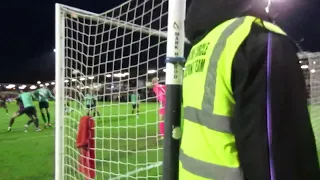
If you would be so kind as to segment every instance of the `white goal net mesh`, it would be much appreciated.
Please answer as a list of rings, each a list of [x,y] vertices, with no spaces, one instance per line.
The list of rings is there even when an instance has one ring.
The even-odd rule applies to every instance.
[[[64,86],[65,96],[64,102],[66,110],[63,120],[64,132],[63,175],[65,179],[84,179],[86,175],[79,171],[80,152],[76,145],[77,134],[80,118],[88,113],[88,107],[92,109],[90,115],[94,116],[95,126],[95,156],[94,161],[96,174],[94,179],[102,180],[109,179],[161,179],[162,151],[162,141],[159,135],[158,122],[158,112],[159,106],[151,87],[147,86],[153,77],[159,77],[160,83],[164,83],[165,75],[165,69],[166,37],[168,4],[166,0],[159,1],[131,0],[113,9],[98,15],[62,5],[61,10],[64,17],[64,43],[65,73],[65,82]],[[139,112],[133,110],[133,104],[139,105]],[[96,99],[96,109],[94,109],[94,101],[90,102],[90,98]],[[140,97],[135,104],[133,94]]]
[[[300,63],[305,76],[306,83],[308,94],[308,96],[309,110],[312,124],[315,135],[318,151],[319,157],[320,159],[320,118],[319,114],[320,110],[320,53],[312,53],[307,52],[303,53],[299,53]]]

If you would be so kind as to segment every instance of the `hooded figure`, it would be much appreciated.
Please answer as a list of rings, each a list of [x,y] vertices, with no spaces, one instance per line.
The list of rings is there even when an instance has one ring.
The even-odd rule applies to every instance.
[[[219,70],[207,68],[204,61],[201,69],[198,62],[194,68],[189,68],[197,55],[192,54],[192,49],[187,61],[183,87],[184,111],[184,130],[181,144],[180,161],[180,180],[187,180],[209,179],[220,180],[320,180],[320,171],[314,135],[312,128],[308,111],[306,85],[296,52],[296,46],[286,35],[274,32],[264,26],[257,23],[252,23],[248,34],[237,48],[232,60],[230,80],[230,98],[232,99],[231,120],[228,125],[233,136],[229,137],[226,133],[222,134],[215,132],[206,132],[212,127],[204,126],[206,120],[212,121],[223,117],[214,113],[220,101],[214,102],[214,110],[208,113],[203,104],[207,98],[202,101],[202,109],[193,111],[201,102],[196,95],[198,91],[203,94],[207,92],[214,93],[223,93],[217,90],[209,91],[199,83],[204,81],[202,77],[206,77],[205,84],[209,81],[218,81]],[[195,49],[198,45],[209,48],[200,42],[204,42],[210,35],[212,42],[215,36],[209,33],[215,29],[221,28],[221,24],[238,17],[253,16],[260,22],[270,20],[263,7],[267,5],[255,0],[193,0],[188,9],[185,24],[186,36]],[[210,168],[205,167],[213,156],[217,156],[220,162],[226,162],[224,156],[220,155],[221,152],[233,154],[237,159],[239,165],[234,164],[234,169],[225,170],[219,162]],[[267,78],[267,55],[271,55],[270,77]],[[232,143],[221,146],[220,141],[225,141],[226,137]],[[217,75],[216,79],[203,75],[201,73]],[[233,44],[229,38],[225,48]],[[209,52],[214,53],[220,47],[215,47]],[[268,53],[268,41],[271,49]],[[222,46],[218,41],[213,43]],[[218,67],[225,64],[219,62]],[[191,171],[199,171],[199,175]],[[236,172],[237,176],[229,175]],[[227,58],[227,53],[221,58]],[[200,158],[203,163],[198,164]],[[212,129],[217,128],[215,123]],[[186,171],[183,176],[181,171]],[[217,135],[220,138],[212,138]],[[205,139],[201,145],[201,139]],[[197,157],[191,157],[190,153]],[[272,38],[267,37],[270,33]],[[221,81],[227,85],[226,81]],[[270,23],[270,27],[274,26]],[[223,33],[215,35],[219,36]]]

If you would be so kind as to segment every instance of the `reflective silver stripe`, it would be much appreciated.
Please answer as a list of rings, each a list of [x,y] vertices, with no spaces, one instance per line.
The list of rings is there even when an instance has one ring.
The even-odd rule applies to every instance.
[[[216,83],[216,76],[217,64],[224,49],[226,45],[227,38],[244,22],[245,18],[246,17],[242,17],[237,19],[228,26],[222,33],[215,46],[209,62],[206,78],[202,103],[202,110],[197,110],[199,109],[194,108],[193,115],[192,115],[184,108],[184,118],[185,118],[193,122],[198,123],[211,129],[217,131],[222,132],[231,133],[230,126],[230,118],[224,118],[220,116],[212,114],[214,107],[214,103]],[[191,116],[197,118],[192,120]],[[201,114],[200,118],[196,114]],[[210,117],[211,115],[212,119],[205,117]],[[223,119],[226,121],[221,120]]]
[[[202,102],[202,109],[209,112],[212,112],[214,107],[214,103],[216,82],[216,76],[217,64],[224,49],[225,48],[228,37],[232,35],[237,28],[244,22],[245,18],[246,17],[242,17],[237,19],[228,26],[222,33],[215,46],[209,62],[206,78],[205,83],[204,92],[204,96]]]
[[[237,19],[233,22],[223,31],[216,44],[212,53],[208,67],[205,84],[204,90],[204,94],[202,102],[202,110],[194,108],[192,110],[187,107],[184,110],[184,118],[185,118],[193,122],[195,122],[207,127],[213,130],[221,132],[230,132],[230,119],[225,118],[223,120],[216,116],[212,114],[214,107],[214,103],[216,83],[216,76],[217,64],[224,49],[228,38],[244,21],[246,17],[242,17]],[[186,155],[181,148],[180,157],[180,161],[184,169],[194,174],[205,178],[217,180],[243,180],[243,176],[240,168],[233,168],[221,166],[201,161]]]
[[[243,180],[243,178],[242,171],[238,168],[227,167],[213,164],[202,161],[189,156],[184,153],[183,150],[180,150],[180,161],[182,162],[182,166],[183,168],[191,173],[195,174],[204,178],[215,180]]]
[[[213,130],[226,133],[231,133],[230,125],[231,119],[231,117],[218,115],[207,112],[208,111],[200,110],[189,106],[184,108],[184,118],[192,122],[200,124],[212,130]]]

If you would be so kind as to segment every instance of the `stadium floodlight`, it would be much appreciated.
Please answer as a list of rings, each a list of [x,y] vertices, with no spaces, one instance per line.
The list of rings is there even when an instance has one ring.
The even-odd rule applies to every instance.
[[[22,90],[26,88],[26,85],[22,85],[18,87],[18,88]]]
[[[149,74],[153,74],[157,72],[156,70],[148,70],[147,74],[148,73]]]
[[[54,85],[55,85],[55,82],[52,82],[49,84]]]
[[[301,69],[308,69],[309,66],[307,65],[303,65],[302,64]]]
[[[90,77],[87,78],[91,80],[94,79],[94,76],[90,76]]]
[[[38,87],[34,85],[31,85],[30,88],[32,90],[36,89]]]
[[[41,81],[37,81],[37,84],[41,84]]]
[[[163,69],[163,72],[166,72],[166,69]]]
[[[73,82],[77,81],[78,80],[73,78],[72,81]]]
[[[65,83],[68,83],[70,81],[68,80],[64,80]]]
[[[311,73],[315,73],[317,71],[315,69],[311,69],[310,71]]]
[[[74,99],[69,108],[77,110],[69,114],[65,113],[66,96],[72,93],[83,95],[89,93],[102,99],[97,104],[97,109],[101,110],[99,119],[94,118],[96,123],[95,130],[96,171],[96,177],[87,179],[160,179],[163,169],[171,176],[165,180],[171,180],[177,170],[177,152],[166,151],[166,158],[173,158],[171,165],[161,168],[163,157],[163,148],[158,129],[159,118],[158,113],[159,106],[154,97],[146,96],[152,90],[145,85],[145,81],[149,81],[148,74],[152,69],[155,73],[164,68],[163,62],[166,57],[181,61],[183,54],[184,43],[188,42],[184,36],[184,27],[185,0],[164,0],[160,1],[154,0],[145,1],[137,0],[128,0],[128,1],[106,12],[98,14],[63,5],[56,4],[56,64],[56,73],[55,140],[55,180],[76,179],[86,179],[79,171],[78,152],[75,141],[78,128],[79,116],[84,113],[82,101]],[[167,78],[161,77],[160,83],[167,83],[167,88],[176,94],[168,94],[167,103],[171,105],[167,106],[166,125],[170,123],[170,128],[180,126],[181,100],[182,69],[181,63],[168,63],[166,66]],[[142,103],[139,116],[128,110],[128,102],[122,101],[132,94],[126,87],[130,86],[140,81],[139,91]],[[99,90],[89,88],[94,86],[91,80],[85,80],[94,75],[96,81],[102,84]],[[167,150],[177,148],[168,148],[168,146],[179,147],[178,140],[167,140],[165,142]],[[81,80],[68,85],[64,81],[76,78]],[[74,70],[80,70],[79,77],[74,76]],[[167,129],[169,139],[172,131]],[[150,100],[154,103],[147,104]]]
[[[106,77],[111,77],[113,75],[107,74]]]
[[[114,76],[115,77],[119,78],[120,77],[125,77],[125,75],[121,73],[115,73]]]
[[[45,86],[49,86],[49,83],[45,83]]]
[[[52,51],[56,53],[56,49],[52,49],[54,50]]]
[[[41,87],[44,87],[44,85],[42,84],[38,85]]]
[[[13,88],[17,86],[14,84],[9,84],[8,86],[12,87]]]

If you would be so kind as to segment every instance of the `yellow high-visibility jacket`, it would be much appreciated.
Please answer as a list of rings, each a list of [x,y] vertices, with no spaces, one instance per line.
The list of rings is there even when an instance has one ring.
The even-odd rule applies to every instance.
[[[231,86],[232,66],[234,57],[239,47],[249,34],[253,23],[263,26],[269,30],[281,34],[285,34],[279,27],[271,23],[263,21],[255,17],[250,16],[246,16],[229,20],[221,24],[212,30],[200,41],[192,48],[185,66],[183,86],[184,114],[183,134],[181,144],[179,168],[179,180],[241,180],[243,179],[241,170],[239,166],[238,155],[235,145],[235,139],[230,129],[230,121],[232,121],[232,116],[235,103]]]

